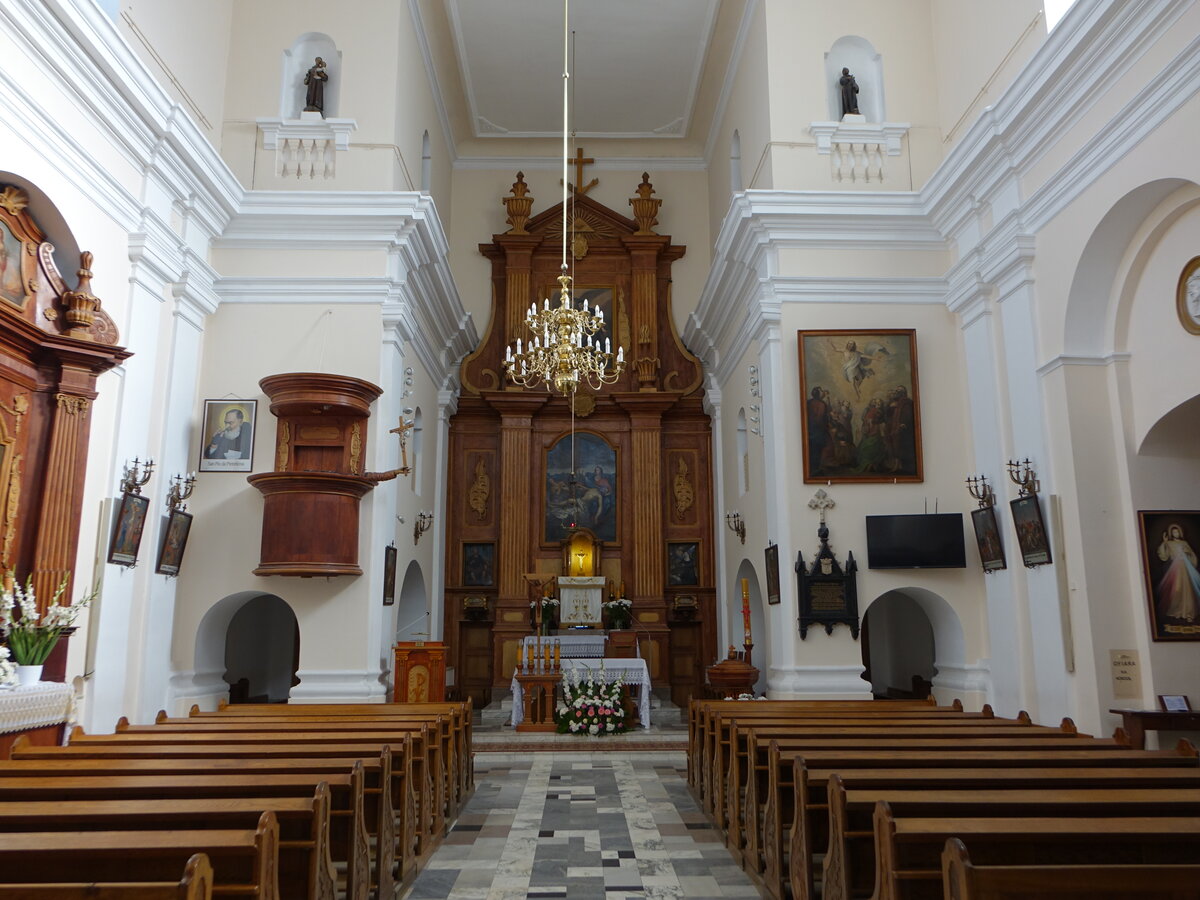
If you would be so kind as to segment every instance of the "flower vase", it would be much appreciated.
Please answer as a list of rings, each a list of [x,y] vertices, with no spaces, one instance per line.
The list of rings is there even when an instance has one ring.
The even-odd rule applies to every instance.
[[[17,682],[19,686],[28,686],[36,684],[40,682],[43,670],[43,665],[17,665],[16,670]]]

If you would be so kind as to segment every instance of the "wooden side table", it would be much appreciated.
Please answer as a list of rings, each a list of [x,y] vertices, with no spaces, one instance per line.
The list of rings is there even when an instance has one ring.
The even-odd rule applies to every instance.
[[[557,730],[557,725],[554,719],[556,692],[561,679],[561,671],[523,673],[519,670],[514,674],[522,689],[523,720],[514,727],[517,732],[553,732]]]
[[[1110,713],[1122,715],[1123,728],[1128,735],[1133,749],[1145,749],[1145,731],[1181,731],[1200,730],[1200,711],[1173,711],[1129,709],[1109,709]]]

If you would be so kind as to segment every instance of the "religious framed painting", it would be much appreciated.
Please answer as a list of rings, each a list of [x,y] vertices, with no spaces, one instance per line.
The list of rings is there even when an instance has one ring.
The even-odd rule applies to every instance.
[[[920,407],[915,329],[883,329],[875,330],[798,330],[798,355],[802,411],[804,482],[871,483],[923,481]]]
[[[1158,510],[1138,512],[1141,553],[1151,626],[1151,638],[1156,641],[1200,641],[1200,563],[1197,558],[1200,547],[1200,511]]]
[[[247,473],[253,470],[254,436],[257,404],[257,400],[222,399],[205,401],[203,419],[203,442],[199,464],[199,472],[232,472]]]
[[[172,509],[167,516],[154,572],[174,577],[178,576],[193,519],[192,514],[178,509]]]
[[[109,563],[131,567],[137,564],[140,543],[149,506],[149,498],[126,491],[122,496],[115,520],[107,558]]]
[[[394,605],[398,555],[398,551],[394,543],[390,543],[385,549],[382,605],[387,606]]]
[[[24,251],[24,242],[14,234],[9,222],[0,215],[0,298],[18,307],[23,307],[27,298],[26,281],[24,270],[26,263],[26,255]]]
[[[767,601],[769,605],[778,605],[781,601],[778,544],[770,543],[765,549],[766,582],[767,586]]]
[[[1000,535],[994,507],[989,506],[973,510],[971,516],[979,554],[984,572],[989,573],[1006,569],[1006,559]]]
[[[1037,493],[1032,493],[1010,501],[1014,527],[1023,563],[1028,569],[1052,563],[1049,541]]]
[[[495,585],[494,566],[495,543],[491,542],[472,542],[462,544],[462,585],[468,587],[486,587]]]
[[[618,495],[618,466],[616,449],[599,435],[587,432],[576,432],[573,439],[568,433],[556,441],[546,452],[543,541],[548,544],[558,544],[578,528],[586,528],[600,541],[610,543],[617,541]]]
[[[667,581],[669,586],[694,586],[699,585],[699,573],[700,569],[699,556],[699,543],[686,541],[668,541],[667,546]]]

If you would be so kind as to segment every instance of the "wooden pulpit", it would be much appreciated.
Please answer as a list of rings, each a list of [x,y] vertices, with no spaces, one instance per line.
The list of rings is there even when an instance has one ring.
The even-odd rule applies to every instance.
[[[446,667],[445,660],[445,644],[439,641],[416,641],[412,642],[397,642],[394,647],[394,669],[393,702],[441,702],[445,700]]]

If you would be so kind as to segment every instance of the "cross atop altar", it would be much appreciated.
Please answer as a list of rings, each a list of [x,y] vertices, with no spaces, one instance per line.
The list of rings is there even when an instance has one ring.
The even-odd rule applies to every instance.
[[[608,580],[602,577],[559,576],[557,580],[560,601],[559,612],[559,620],[562,627],[569,627],[575,625],[599,625],[602,620],[602,596]]]

